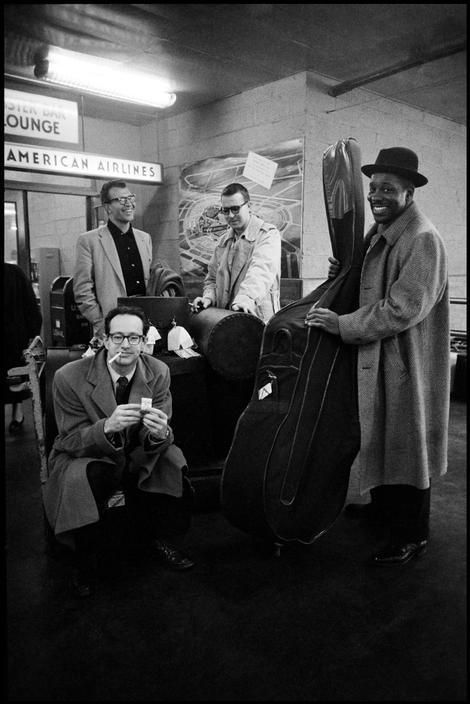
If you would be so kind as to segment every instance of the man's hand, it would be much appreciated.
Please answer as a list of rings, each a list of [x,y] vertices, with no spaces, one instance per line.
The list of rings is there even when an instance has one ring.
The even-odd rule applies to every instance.
[[[338,335],[340,334],[338,318],[338,314],[328,309],[322,308],[316,308],[313,306],[306,315],[305,324],[308,326],[318,327],[332,334]]]
[[[212,302],[210,298],[204,297],[196,297],[191,304],[191,308],[193,313],[197,313],[211,306]]]
[[[166,438],[168,429],[168,417],[164,412],[157,408],[151,408],[142,412],[142,423],[150,431],[151,437],[155,440],[162,440]]]
[[[137,424],[141,419],[140,404],[130,403],[132,404],[126,404],[118,405],[110,417],[106,419],[104,426],[104,432],[107,434],[120,432],[133,425]]]
[[[341,266],[340,261],[333,257],[328,257],[328,262],[329,260],[330,264],[328,271],[328,277],[329,279],[334,278],[338,275],[341,269]]]
[[[253,307],[247,304],[245,305],[235,304],[231,306],[231,310],[235,311],[236,312],[242,312],[250,314],[255,316],[257,315]]]

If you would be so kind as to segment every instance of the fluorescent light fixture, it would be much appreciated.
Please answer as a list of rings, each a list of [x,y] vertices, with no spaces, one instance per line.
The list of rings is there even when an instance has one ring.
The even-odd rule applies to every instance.
[[[105,98],[162,108],[170,107],[176,101],[176,95],[170,91],[161,79],[156,78],[150,74],[131,70],[127,66],[116,61],[94,57],[50,46],[47,57],[42,63],[42,68],[39,74],[42,79],[49,83],[68,87]]]

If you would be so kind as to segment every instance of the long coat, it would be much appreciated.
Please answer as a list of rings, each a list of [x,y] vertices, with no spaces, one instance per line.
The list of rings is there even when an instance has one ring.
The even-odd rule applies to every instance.
[[[104,434],[104,423],[116,407],[113,385],[106,363],[106,352],[103,347],[95,356],[73,361],[58,369],[54,377],[53,386],[54,409],[59,432],[48,459],[49,476],[43,488],[43,497],[46,515],[60,541],[73,545],[69,531],[99,520],[98,509],[86,476],[86,467],[90,461],[99,460],[115,465],[116,476],[121,477],[126,461],[125,449],[129,454],[129,470],[138,474],[138,487],[144,491],[168,494],[177,497],[182,496],[182,471],[187,463],[180,449],[173,444],[173,432],[158,444],[148,444],[148,431],[143,425],[135,426],[121,434],[122,445],[116,448]],[[172,403],[170,391],[170,373],[167,365],[144,353],[138,359],[128,403],[140,403],[142,397],[150,397],[154,407],[161,408],[171,419]]]
[[[280,307],[281,238],[279,231],[272,225],[265,222],[253,214],[245,231],[240,237],[237,246],[237,251],[231,263],[231,249],[235,241],[235,233],[231,228],[220,238],[208,266],[208,270],[204,283],[203,296],[210,298],[213,305],[219,308],[228,308],[234,304],[254,306],[255,312],[263,320],[267,322]]]
[[[430,477],[445,474],[447,467],[447,441],[450,389],[450,343],[447,259],[443,241],[432,224],[413,202],[382,234],[373,236],[362,266],[359,309],[339,317],[340,335],[344,342],[358,345],[358,396],[361,431],[361,447],[358,459],[361,493],[382,484],[408,484],[423,490],[430,485]],[[375,225],[368,235],[376,233]]]
[[[104,332],[104,318],[109,311],[117,305],[117,297],[127,297],[125,282],[117,250],[112,236],[107,226],[101,226],[95,229],[80,235],[77,240],[75,264],[73,274],[73,288],[75,301],[81,313],[93,325],[94,333]],[[135,238],[142,262],[146,287],[149,280],[152,257],[152,244],[150,235],[143,231],[133,228]]]
[[[4,274],[3,291],[4,295],[3,302],[4,318],[3,331],[4,335],[3,352],[4,366],[5,370],[14,367],[24,365],[23,352],[28,346],[30,340],[41,333],[42,316],[30,281],[18,265],[4,262]]]

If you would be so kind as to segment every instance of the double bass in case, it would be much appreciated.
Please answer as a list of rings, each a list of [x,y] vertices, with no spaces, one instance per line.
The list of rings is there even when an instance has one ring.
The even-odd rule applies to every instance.
[[[338,277],[326,281],[308,295],[282,309],[271,318],[265,329],[251,399],[238,421],[233,440],[225,462],[221,483],[221,504],[223,513],[232,524],[256,537],[283,543],[291,541],[310,543],[327,531],[341,511],[347,494],[351,466],[360,447],[360,433],[357,402],[356,366],[356,347],[342,343],[339,336],[305,325],[306,314],[313,305],[330,309],[341,315],[357,309],[363,252],[364,206],[359,146],[353,138],[340,140],[323,154],[323,189],[333,255],[342,263]]]

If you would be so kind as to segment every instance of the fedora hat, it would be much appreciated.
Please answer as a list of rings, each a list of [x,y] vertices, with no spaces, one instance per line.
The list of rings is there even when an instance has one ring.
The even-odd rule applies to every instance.
[[[382,149],[379,153],[375,163],[362,166],[361,170],[366,176],[370,176],[374,173],[392,173],[407,178],[417,187],[425,185],[429,180],[418,172],[418,158],[415,152],[407,148],[399,147],[394,147],[387,149]]]

